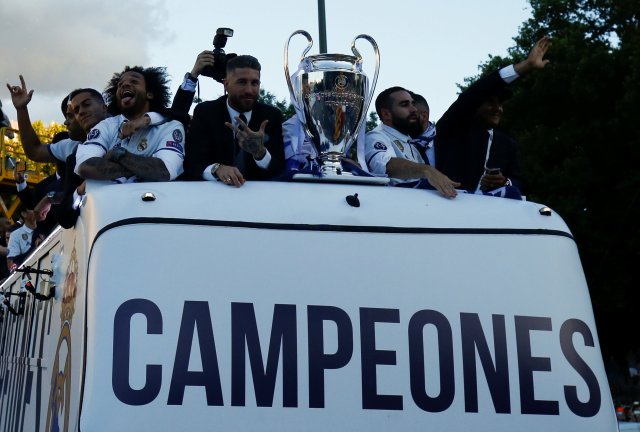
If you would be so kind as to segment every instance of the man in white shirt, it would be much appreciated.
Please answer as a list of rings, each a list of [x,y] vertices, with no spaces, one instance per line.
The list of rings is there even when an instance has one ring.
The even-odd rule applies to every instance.
[[[75,90],[62,102],[61,108],[65,118],[65,124],[69,132],[69,137],[52,144],[45,144],[41,142],[32,125],[27,107],[33,96],[33,90],[28,90],[24,78],[20,74],[20,85],[11,86],[7,84],[16,111],[21,140],[26,156],[35,162],[48,163],[64,162],[75,150],[78,144],[83,140],[90,129],[107,116],[106,106],[100,93],[93,89],[87,88]],[[71,102],[75,99],[79,100],[74,107]],[[77,117],[81,117],[82,121]]]
[[[8,244],[7,265],[10,270],[20,265],[26,256],[27,253],[32,249],[33,241],[33,233],[37,226],[35,214],[33,210],[23,209],[20,213],[24,223],[21,227],[11,232]]]
[[[375,102],[376,111],[382,123],[366,135],[365,150],[365,160],[370,172],[380,175],[388,175],[391,179],[391,184],[396,185],[408,182],[416,182],[423,178],[442,195],[449,198],[454,198],[457,194],[455,189],[459,184],[451,180],[432,166],[425,163],[418,150],[412,142],[411,134],[415,134],[420,129],[415,102],[409,92],[401,87],[391,87],[380,93]]]

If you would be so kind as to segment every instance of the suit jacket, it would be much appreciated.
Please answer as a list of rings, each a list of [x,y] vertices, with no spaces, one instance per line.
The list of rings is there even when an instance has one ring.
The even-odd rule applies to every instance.
[[[489,136],[488,129],[479,123],[476,119],[476,112],[481,105],[492,96],[504,92],[509,92],[506,88],[507,84],[499,75],[498,70],[478,80],[465,90],[449,108],[438,122],[436,127],[437,133],[435,140],[436,167],[452,179],[462,183],[462,188],[471,191],[475,190],[484,171],[485,160]],[[519,169],[517,157],[517,146],[515,141],[507,135],[494,128],[494,134],[487,166],[491,168],[500,168],[503,175],[511,180],[515,186],[519,186]]]
[[[251,154],[240,149],[234,139],[233,131],[226,126],[224,122],[231,122],[226,103],[226,95],[214,101],[209,101],[201,103],[196,106],[187,137],[184,166],[185,174],[188,179],[197,180],[202,180],[202,174],[205,168],[214,163],[219,163],[231,166],[236,166],[236,158],[239,154],[243,162],[240,168],[246,180],[262,180],[272,178],[280,174],[284,166],[284,149],[282,133],[282,115],[277,108],[259,102],[254,106],[249,124],[250,129],[257,131],[264,120],[269,120],[265,132],[267,136],[265,145],[271,156],[271,162],[267,170],[258,167]]]

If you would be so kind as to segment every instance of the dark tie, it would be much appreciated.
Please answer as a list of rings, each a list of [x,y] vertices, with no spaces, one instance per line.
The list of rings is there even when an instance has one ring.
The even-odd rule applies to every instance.
[[[235,158],[234,162],[236,167],[244,174],[245,172],[245,153],[239,146],[236,141],[236,147],[235,151],[237,152]],[[248,128],[248,124],[246,116],[242,112],[238,117],[240,121],[242,121]],[[240,123],[238,123],[237,127],[240,128],[242,127]]]
[[[427,137],[421,136],[417,138],[410,141],[410,144],[413,144],[420,154],[424,160],[427,165],[431,165],[429,159],[427,155],[427,150],[432,143],[435,137]]]

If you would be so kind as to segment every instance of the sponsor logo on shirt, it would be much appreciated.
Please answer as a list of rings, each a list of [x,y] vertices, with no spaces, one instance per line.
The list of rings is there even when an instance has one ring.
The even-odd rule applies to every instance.
[[[183,134],[182,133],[179,129],[175,129],[172,134],[174,141],[178,143],[182,142],[183,138]]]
[[[97,129],[92,129],[89,133],[87,137],[87,140],[92,140],[98,138],[100,135],[100,131]]]
[[[167,141],[166,143],[166,147],[170,147],[175,149],[181,152],[181,153],[184,152],[184,149],[182,145],[174,141]]]

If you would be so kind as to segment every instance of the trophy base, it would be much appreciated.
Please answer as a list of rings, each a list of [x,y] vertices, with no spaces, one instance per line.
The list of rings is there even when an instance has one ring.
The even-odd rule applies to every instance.
[[[321,177],[315,176],[311,174],[297,173],[299,174],[294,174],[292,180],[302,182],[314,182],[356,184],[360,184],[379,185],[383,186],[389,183],[390,179],[386,177],[372,177],[356,176],[349,173],[344,173],[339,175],[335,174],[328,174]]]

